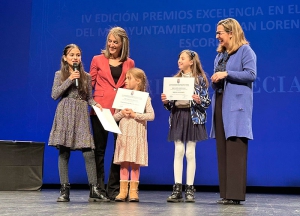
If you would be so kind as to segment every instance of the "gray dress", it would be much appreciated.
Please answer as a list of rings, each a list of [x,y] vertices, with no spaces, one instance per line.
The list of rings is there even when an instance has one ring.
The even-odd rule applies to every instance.
[[[91,77],[87,72],[88,92],[86,98],[81,98],[75,85],[69,78],[62,82],[61,79],[61,71],[56,71],[54,81],[52,89],[52,98],[55,100],[60,99],[59,103],[58,103],[50,135],[48,145],[50,146],[59,147],[59,144],[63,146],[68,147],[72,150],[79,150],[83,148],[95,148],[93,139],[90,128],[88,105],[94,105],[97,103],[93,100],[92,96]]]

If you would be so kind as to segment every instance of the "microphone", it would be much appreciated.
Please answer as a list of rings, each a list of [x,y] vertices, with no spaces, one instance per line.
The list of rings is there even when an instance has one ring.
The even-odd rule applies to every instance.
[[[73,67],[72,65],[74,71],[78,71],[79,67],[77,63],[73,63]],[[77,87],[79,86],[79,82],[78,79],[75,79],[76,88]]]

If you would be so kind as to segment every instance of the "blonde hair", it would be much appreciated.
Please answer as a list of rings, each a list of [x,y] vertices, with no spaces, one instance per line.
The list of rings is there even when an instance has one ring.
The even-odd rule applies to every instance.
[[[149,92],[149,86],[147,78],[145,73],[142,69],[134,67],[134,68],[129,69],[126,73],[132,75],[134,79],[139,80],[140,80],[140,83],[138,87],[139,87],[138,90],[141,91],[145,92]]]
[[[101,52],[106,58],[110,58],[111,54],[110,54],[108,46],[107,46],[109,38],[112,34],[116,39],[119,38],[121,39],[122,45],[120,56],[119,55],[121,63],[122,62],[126,61],[129,56],[129,40],[128,36],[126,32],[123,28],[119,27],[114,27],[110,29],[107,36],[105,48]]]
[[[191,70],[192,74],[193,77],[198,78],[198,77],[200,74],[203,78],[207,87],[209,86],[209,83],[206,75],[202,67],[202,66],[199,55],[194,51],[190,50],[184,50],[180,52],[178,58],[179,58],[182,53],[187,53],[191,61],[192,59],[193,63],[191,66]],[[182,73],[181,69],[174,77],[181,77],[181,71]],[[195,78],[195,82],[198,84],[199,84],[198,81],[200,80],[196,79]]]
[[[240,47],[245,44],[249,44],[245,37],[244,32],[241,26],[238,21],[232,18],[226,18],[228,19],[220,20],[217,25],[217,26],[222,25],[227,33],[232,33],[232,36],[230,46],[228,50],[227,50],[229,55],[239,49],[239,47]],[[219,45],[216,51],[220,53],[225,51],[227,49],[219,44]]]

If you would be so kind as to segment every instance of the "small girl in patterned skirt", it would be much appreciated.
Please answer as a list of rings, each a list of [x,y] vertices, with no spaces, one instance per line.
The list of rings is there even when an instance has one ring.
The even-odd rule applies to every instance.
[[[147,132],[147,121],[150,121],[154,120],[154,111],[151,102],[151,98],[148,97],[146,104],[144,113],[137,113],[128,108],[121,110],[115,110],[114,119],[119,122],[119,126],[122,134],[118,134],[114,156],[114,164],[120,164],[120,193],[114,200],[123,202],[126,201],[128,194],[128,184],[130,185],[129,190],[129,202],[139,202],[138,192],[138,188],[140,172],[140,166],[148,166],[148,155]],[[130,68],[126,74],[125,87],[127,89],[146,92],[148,85],[147,79],[144,71],[138,68]],[[129,170],[131,167],[130,178],[129,182]]]

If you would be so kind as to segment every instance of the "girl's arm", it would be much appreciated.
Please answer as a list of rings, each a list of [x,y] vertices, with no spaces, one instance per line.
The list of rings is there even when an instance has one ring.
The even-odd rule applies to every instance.
[[[134,119],[138,120],[153,121],[155,117],[154,110],[151,103],[151,99],[152,98],[148,97],[145,109],[145,113],[142,114],[138,113],[133,113],[135,114],[131,115]]]
[[[125,118],[124,111],[123,110],[117,109],[116,108],[115,113],[113,116],[116,122],[120,121],[124,116]]]
[[[193,100],[192,101],[193,106],[195,106],[199,108],[200,110],[208,108],[211,102],[211,100],[209,96],[208,89],[204,80],[202,77],[199,77],[199,85],[195,85],[195,92],[200,98],[200,102],[199,104],[197,103]]]
[[[55,100],[56,100],[62,96],[62,95],[69,87],[72,83],[72,80],[69,78],[62,82],[61,79],[61,72],[59,71],[58,70],[55,74],[54,82],[53,83],[51,97]]]
[[[98,103],[96,102],[95,102],[92,95],[92,91],[91,78],[90,74],[87,74],[86,72],[87,78],[88,91],[87,98],[88,104],[92,106],[93,104],[94,106]],[[100,108],[99,105],[98,107]]]

